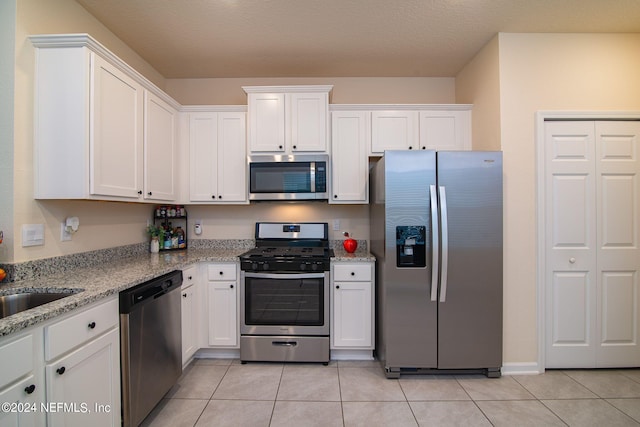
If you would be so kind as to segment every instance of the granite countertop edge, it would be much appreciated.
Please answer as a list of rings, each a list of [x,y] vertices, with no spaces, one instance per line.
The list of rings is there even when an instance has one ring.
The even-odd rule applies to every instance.
[[[29,328],[105,298],[116,295],[122,291],[172,271],[183,269],[200,262],[239,262],[239,256],[247,250],[242,248],[224,249],[216,248],[214,249],[190,249],[181,251],[152,254],[147,253],[89,267],[81,267],[58,274],[52,274],[34,279],[15,281],[0,287],[0,296],[22,291],[66,291],[75,293],[68,297],[0,319],[0,338]],[[376,259],[370,254],[362,250],[352,254],[340,249],[335,251],[332,262],[370,262]]]

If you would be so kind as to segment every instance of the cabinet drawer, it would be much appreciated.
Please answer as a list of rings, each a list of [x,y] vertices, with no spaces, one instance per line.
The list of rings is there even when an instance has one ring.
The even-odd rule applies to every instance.
[[[224,264],[207,264],[207,276],[209,281],[236,281],[236,264],[230,263],[226,263]]]
[[[32,334],[28,334],[5,344],[0,345],[0,361],[2,361],[3,369],[0,369],[0,389],[6,385],[27,374],[33,370],[34,366],[34,347],[33,345],[34,339]]]
[[[370,281],[372,277],[371,272],[371,265],[368,263],[363,263],[359,264],[347,264],[343,265],[339,264],[334,265],[334,281]]]
[[[183,274],[183,278],[182,289],[186,289],[188,287],[196,283],[197,268],[196,266],[192,266],[182,270]]]
[[[118,325],[119,319],[119,307],[118,298],[115,298],[110,301],[83,311],[49,326],[45,328],[45,359],[48,361],[100,335],[104,332],[113,327]]]

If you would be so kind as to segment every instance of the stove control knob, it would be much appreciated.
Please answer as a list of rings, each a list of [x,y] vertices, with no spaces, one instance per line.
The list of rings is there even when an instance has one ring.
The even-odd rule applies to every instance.
[[[262,269],[264,270],[268,270],[269,268],[269,264],[266,262],[265,261],[262,265]]]
[[[318,264],[316,263],[315,262],[312,266],[312,270],[314,271],[318,270]]]
[[[253,270],[257,270],[258,268],[258,263],[254,263],[256,262],[252,263],[251,268]]]
[[[301,263],[300,266],[300,270],[304,271],[305,269],[306,271],[307,265],[308,264],[303,263]]]

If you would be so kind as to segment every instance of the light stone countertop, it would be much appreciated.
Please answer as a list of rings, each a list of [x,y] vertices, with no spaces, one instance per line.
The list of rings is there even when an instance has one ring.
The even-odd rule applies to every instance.
[[[238,256],[245,252],[246,248],[191,248],[187,250],[154,254],[146,253],[119,259],[89,267],[77,267],[59,274],[53,273],[38,278],[21,280],[1,285],[0,295],[12,294],[16,291],[39,291],[72,290],[79,292],[62,299],[0,319],[0,337],[8,335],[49,320],[78,308],[113,295],[164,274],[187,267],[200,262],[239,262]],[[365,251],[358,251],[354,254],[349,254],[342,248],[336,248],[334,262],[375,262],[375,258]]]

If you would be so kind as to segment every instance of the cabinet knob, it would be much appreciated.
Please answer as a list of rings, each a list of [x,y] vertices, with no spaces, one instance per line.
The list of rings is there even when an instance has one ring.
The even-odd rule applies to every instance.
[[[426,146],[422,146],[421,148],[422,150],[426,150]]]
[[[292,148],[294,149],[297,149],[297,146],[295,145],[294,144]]]
[[[59,368],[56,371],[59,375],[63,375],[66,370],[67,369],[63,366]]]
[[[279,149],[283,149],[283,146],[281,145],[278,146]]]
[[[234,287],[233,283],[232,285],[231,283],[230,288],[233,289]]]
[[[336,199],[338,198],[338,195],[336,195],[332,196]]]
[[[30,386],[25,387],[24,391],[28,394],[32,394],[35,390],[36,386],[34,384],[28,385]]]
[[[222,195],[219,195],[218,198],[221,199],[222,199]]]
[[[573,264],[576,262],[576,258],[572,257],[569,259],[569,261],[572,265]]]
[[[183,297],[186,298],[187,297],[187,293],[182,294]]]
[[[338,285],[336,285],[336,289],[339,289],[341,287]]]
[[[412,146],[409,146],[408,149],[411,150],[412,150]]]
[[[148,196],[152,196],[152,192],[150,192],[152,191],[148,192]]]
[[[355,276],[355,272],[351,272],[351,276]]]
[[[214,195],[212,195],[212,199],[215,199],[217,197]]]
[[[138,193],[138,195],[142,195],[143,194],[142,190],[139,190]]]
[[[96,327],[96,323],[94,322],[92,322],[88,324],[88,328],[90,329],[94,329]]]
[[[188,276],[188,280],[192,281],[191,280],[194,278],[192,276]]]
[[[225,272],[221,271],[219,273],[221,276],[225,274],[223,273]]]

